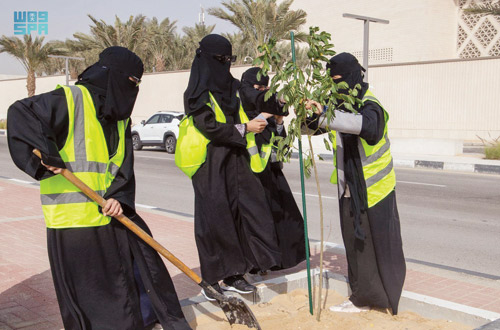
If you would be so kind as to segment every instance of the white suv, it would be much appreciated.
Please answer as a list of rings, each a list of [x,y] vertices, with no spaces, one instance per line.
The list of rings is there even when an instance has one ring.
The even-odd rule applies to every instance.
[[[132,137],[134,150],[141,150],[143,146],[163,146],[167,153],[175,153],[176,142],[179,130],[178,125],[184,114],[179,112],[170,112],[162,111],[156,113],[146,121],[142,120],[140,124],[137,124],[132,127]]]

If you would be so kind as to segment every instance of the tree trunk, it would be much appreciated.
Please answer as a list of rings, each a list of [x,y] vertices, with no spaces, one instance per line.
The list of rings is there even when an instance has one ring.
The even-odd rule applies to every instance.
[[[165,62],[161,56],[157,56],[155,59],[155,68],[156,72],[161,72],[166,71],[166,69]]]
[[[320,321],[321,309],[322,296],[323,274],[323,261],[324,239],[324,230],[323,209],[322,198],[319,179],[319,175],[317,169],[312,143],[311,135],[308,135],[308,139],[311,155],[310,153],[314,172],[317,189],[319,201],[320,219],[320,229],[321,227],[320,236],[320,264],[319,285],[319,289],[316,314],[316,318],[318,322]]]
[[[35,94],[36,86],[35,75],[35,71],[31,69],[28,70],[27,81],[27,85],[28,97],[34,96]]]
[[[76,67],[72,66],[70,66],[69,75],[70,73],[70,79],[75,80],[78,78],[78,72]]]

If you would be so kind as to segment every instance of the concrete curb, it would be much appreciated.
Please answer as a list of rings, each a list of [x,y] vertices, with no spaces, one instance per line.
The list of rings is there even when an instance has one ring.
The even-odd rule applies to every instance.
[[[395,155],[393,161],[395,168],[424,168],[438,170],[456,171],[473,173],[494,174],[500,175],[500,160],[498,165],[488,164],[468,163],[444,161],[437,161],[414,159],[400,159]],[[333,154],[319,154],[324,161],[333,161]],[[298,153],[291,154],[293,159],[298,159]]]
[[[465,324],[487,330],[498,329],[497,326],[500,321],[500,314],[447,301],[440,299],[411,292],[403,291],[399,307],[400,311],[410,311],[415,312],[425,317],[435,319],[445,319]],[[262,281],[260,275],[250,276],[250,280],[257,286],[257,292],[251,295],[236,295],[250,305],[268,302],[277,295],[290,292],[296,289],[307,289],[307,273],[305,270],[297,273],[283,276],[272,279]],[[201,295],[196,297],[185,299],[181,301],[181,305],[188,322],[192,321],[198,316],[202,314],[209,315],[216,319],[221,318],[212,314],[220,312],[220,308],[216,304],[206,301]],[[334,290],[340,294],[346,296],[350,295],[349,286],[346,279],[343,275],[333,273],[328,271],[323,271],[323,288]],[[313,287],[317,286],[319,279],[319,269],[311,270]],[[227,296],[233,293],[226,292]]]
[[[476,173],[495,174],[500,174],[500,164],[498,165],[474,164],[450,162],[437,161],[421,160],[403,160],[405,167],[416,168],[427,168],[432,169],[453,171],[470,172]],[[398,164],[402,162],[395,160],[394,163],[397,168]]]
[[[493,321],[480,327],[474,330],[499,330],[500,328],[500,319]]]

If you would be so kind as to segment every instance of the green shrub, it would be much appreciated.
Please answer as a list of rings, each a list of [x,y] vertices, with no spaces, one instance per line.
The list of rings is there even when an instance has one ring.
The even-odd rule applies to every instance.
[[[497,143],[490,146],[486,146],[485,149],[485,153],[486,159],[499,159],[500,161],[500,142]]]
[[[483,138],[477,135],[476,136],[480,139],[484,146],[485,154],[485,158],[488,159],[499,159],[500,161],[500,136],[496,137],[498,138],[493,138],[489,132],[488,134],[489,138],[489,142],[486,138]]]
[[[7,122],[6,119],[0,119],[0,129],[6,129]]]

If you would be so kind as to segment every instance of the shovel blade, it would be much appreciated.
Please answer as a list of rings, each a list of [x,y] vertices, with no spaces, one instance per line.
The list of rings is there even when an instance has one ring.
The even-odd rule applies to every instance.
[[[234,297],[229,297],[230,302],[222,301],[218,301],[219,305],[224,312],[230,324],[240,324],[245,325],[249,328],[253,328],[258,330],[262,330],[258,322],[253,313],[250,309],[245,302],[238,298]]]
[[[258,322],[253,313],[248,306],[244,301],[236,297],[230,296],[226,296],[218,292],[206,282],[202,281],[199,285],[206,291],[204,292],[210,292],[212,296],[216,299],[219,305],[225,314],[228,321],[230,325],[237,324],[241,324],[253,329],[262,330]]]

